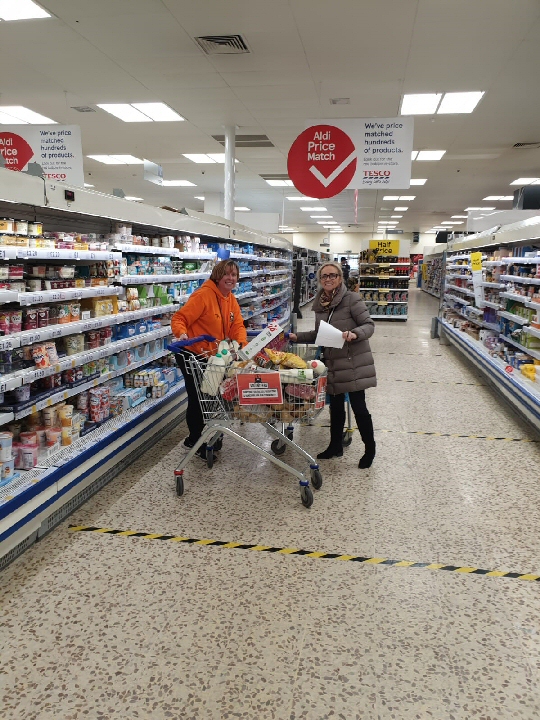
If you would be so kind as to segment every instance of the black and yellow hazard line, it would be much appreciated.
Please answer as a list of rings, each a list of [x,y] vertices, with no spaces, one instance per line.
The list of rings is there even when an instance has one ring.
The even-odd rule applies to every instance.
[[[211,546],[226,549],[242,550],[277,554],[290,556],[294,555],[314,559],[330,559],[340,561],[354,562],[365,565],[376,565],[397,567],[409,569],[422,568],[430,570],[440,570],[463,574],[479,575],[490,577],[510,578],[527,581],[540,581],[540,574],[510,572],[495,570],[489,570],[468,566],[458,566],[439,563],[416,562],[405,560],[396,560],[380,557],[366,557],[356,555],[315,551],[286,547],[278,547],[256,544],[208,539],[198,539],[181,536],[97,527],[93,526],[69,525],[69,532],[79,532],[98,533],[121,537],[140,538],[148,540],[157,540],[203,546]]]
[[[513,438],[494,436],[486,436],[451,433],[447,433],[424,431],[415,431],[393,430],[379,428],[375,428],[375,432],[391,434],[400,434],[415,435],[439,437],[493,441],[518,442],[538,444],[540,440],[536,439],[522,438]],[[330,424],[317,424],[313,423],[310,427],[330,428]],[[350,430],[357,430],[357,426],[353,426]]]

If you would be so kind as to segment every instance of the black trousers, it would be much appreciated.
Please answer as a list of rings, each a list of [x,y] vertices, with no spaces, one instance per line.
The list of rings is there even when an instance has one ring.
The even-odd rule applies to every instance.
[[[186,421],[189,432],[189,439],[194,443],[200,438],[205,424],[199,402],[194,378],[186,364],[185,356],[194,355],[186,350],[176,354],[176,361],[182,372],[184,378],[186,390],[188,398],[188,405],[186,413]]]
[[[330,395],[330,412],[332,425],[340,428],[341,433],[343,430],[346,418],[345,405],[345,394],[339,394],[335,395]],[[358,426],[364,423],[366,418],[370,416],[369,412],[366,405],[365,394],[364,390],[348,392],[351,406]]]

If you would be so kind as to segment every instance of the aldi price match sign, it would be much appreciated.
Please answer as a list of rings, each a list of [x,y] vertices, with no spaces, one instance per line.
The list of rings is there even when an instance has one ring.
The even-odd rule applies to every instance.
[[[312,124],[298,136],[291,146],[288,156],[288,173],[295,187],[304,195],[320,199],[333,197],[346,189],[408,189],[410,185],[414,127],[414,119],[409,117],[378,118],[323,120]]]

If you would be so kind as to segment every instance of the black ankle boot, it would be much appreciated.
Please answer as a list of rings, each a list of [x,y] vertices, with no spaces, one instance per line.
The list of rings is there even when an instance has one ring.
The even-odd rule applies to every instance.
[[[330,459],[334,457],[339,457],[343,456],[343,450],[342,446],[340,447],[334,445],[334,444],[330,443],[330,444],[326,450],[316,455],[317,459]]]
[[[358,466],[359,468],[364,469],[371,467],[376,453],[376,442],[375,444],[373,425],[371,415],[367,414],[357,418],[358,426],[362,440],[365,446],[365,451],[363,456],[360,460]]]

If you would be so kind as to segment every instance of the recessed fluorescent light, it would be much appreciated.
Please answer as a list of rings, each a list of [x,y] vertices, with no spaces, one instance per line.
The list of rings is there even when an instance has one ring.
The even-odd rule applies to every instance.
[[[92,184],[84,183],[84,187],[88,188],[92,188],[95,186]]]
[[[497,209],[494,207],[469,207],[464,209],[468,212],[473,211],[491,211]]]
[[[141,112],[129,104],[97,104],[97,106],[112,115],[125,122],[152,122],[151,118]]]
[[[316,198],[304,196],[287,196],[288,201],[313,201],[318,199]]]
[[[159,102],[155,103],[132,103],[132,106],[141,112],[155,122],[161,122],[184,121],[185,119],[169,107],[163,103]]]
[[[445,221],[440,224],[442,225],[451,226],[456,225],[460,225],[464,223],[461,221],[453,222],[455,221]]]
[[[399,200],[404,201],[414,201],[416,197],[417,196],[399,196]]]
[[[393,196],[383,196],[383,200],[387,200],[394,201],[399,200],[399,196],[395,196],[391,195]]]
[[[205,197],[203,196],[194,196],[194,199],[197,199],[203,201],[205,200]]]
[[[284,187],[288,186],[288,185],[287,181],[283,180],[266,180],[267,184],[268,184],[273,187]]]
[[[23,106],[0,106],[0,124],[58,124],[54,120],[33,111]]]
[[[538,178],[532,178],[522,177],[524,178],[519,178],[509,184],[512,185],[527,185],[535,183],[540,179]]]
[[[331,219],[334,217],[331,215],[311,215],[310,218],[317,219]]]
[[[394,208],[394,211],[399,212],[403,211],[407,211],[408,209],[408,207],[405,207],[399,206]]]
[[[416,159],[418,155],[418,151],[414,151],[414,149],[411,154],[411,159],[412,161],[416,160]]]
[[[451,219],[467,219],[468,217],[468,215],[455,215],[451,216]]]
[[[250,208],[243,206],[233,208],[238,212],[249,212],[251,211]]]
[[[436,230],[432,229],[433,230],[429,230],[425,231],[425,234],[436,234],[437,232]]]
[[[318,224],[325,226],[328,224],[328,221],[324,220],[320,220],[322,221],[317,221],[317,225]]]
[[[392,215],[391,218],[401,218],[404,216],[400,215]]]
[[[424,185],[427,181],[427,179],[417,178],[415,179],[411,179],[410,181],[410,185],[413,186],[417,186]]]
[[[126,164],[144,164],[144,160],[142,160],[131,155],[111,155],[112,158]]]
[[[51,17],[51,15],[31,0],[0,0],[0,19],[6,21],[29,19],[38,19]]]
[[[483,96],[484,92],[476,91],[478,92],[453,92],[445,94],[436,114],[468,113],[472,113]]]
[[[125,200],[134,201],[143,201],[143,198],[132,196],[125,196],[124,198]]]
[[[203,164],[214,164],[217,162],[211,158],[206,154],[184,154],[182,155],[194,163]]]
[[[187,180],[163,180],[163,186],[167,186],[172,187],[176,186],[181,187],[194,187],[197,185]]]
[[[88,155],[87,157],[95,160],[104,164],[116,165],[129,164],[144,164],[144,160],[139,159],[131,155]]]
[[[300,208],[302,211],[309,212],[326,212],[327,208],[326,207],[318,206],[310,207],[312,206],[305,206]]]
[[[498,199],[500,199],[500,201],[512,201],[514,200],[514,196],[502,196]]]
[[[435,113],[439,105],[442,94],[407,94],[403,96],[400,115],[433,114]]]
[[[515,198],[512,196],[489,196],[482,199],[485,201],[511,201]]]
[[[437,161],[441,159],[445,153],[445,150],[426,150],[422,151],[419,151],[416,160],[419,161]]]

